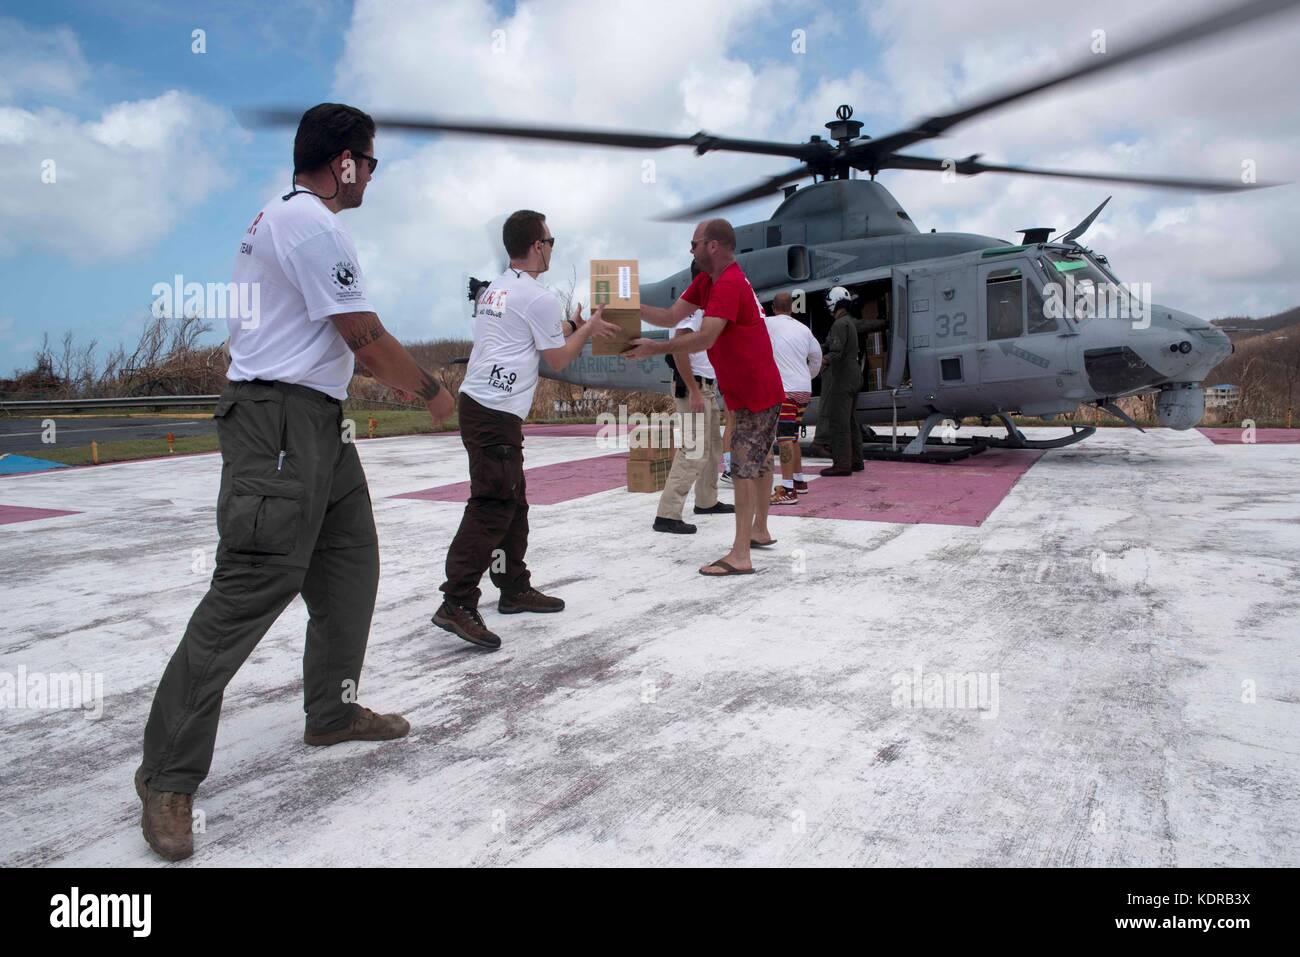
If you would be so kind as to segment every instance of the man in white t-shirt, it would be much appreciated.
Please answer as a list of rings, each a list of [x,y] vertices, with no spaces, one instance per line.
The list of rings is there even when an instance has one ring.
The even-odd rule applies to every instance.
[[[528,541],[528,506],[523,466],[523,421],[530,412],[541,360],[557,373],[570,364],[593,334],[613,335],[619,328],[603,319],[603,307],[597,309],[588,323],[581,320],[581,306],[567,319],[559,300],[537,278],[549,268],[555,240],[542,213],[521,209],[507,218],[503,227],[503,241],[510,265],[479,297],[474,323],[474,343],[457,403],[461,436],[469,457],[470,497],[446,558],[446,580],[440,588],[446,597],[431,620],[435,625],[479,646],[493,650],[500,647],[500,638],[486,627],[478,608],[482,575],[488,570],[500,593],[497,609],[502,614],[562,611],[564,602],[533,589],[525,557]]]
[[[781,483],[772,492],[770,505],[795,504],[808,487],[802,468],[801,452],[798,440],[803,416],[811,397],[812,379],[821,372],[822,350],[810,328],[792,316],[793,299],[789,292],[781,292],[774,297],[773,312],[765,320],[772,343],[773,355],[780,374],[785,395],[778,422],[777,440],[782,471]]]
[[[303,664],[307,745],[329,745],[350,740],[385,740],[406,735],[410,725],[398,714],[379,715],[355,703],[378,583],[378,549],[367,483],[355,446],[345,436],[342,407],[356,356],[383,383],[423,398],[435,424],[450,416],[451,395],[386,332],[366,297],[364,278],[352,239],[335,214],[359,206],[378,161],[373,156],[374,121],[362,111],[340,104],[320,104],[303,114],[294,142],[294,187],[262,208],[241,238],[234,268],[236,310],[230,319],[228,384],[214,411],[223,462],[216,517],[219,536],[214,575],[158,685],[144,737],[144,757],[135,779],[145,839],[159,855],[175,861],[192,854],[192,797],[211,765],[224,689],[271,625],[296,596],[302,595],[309,615]]]

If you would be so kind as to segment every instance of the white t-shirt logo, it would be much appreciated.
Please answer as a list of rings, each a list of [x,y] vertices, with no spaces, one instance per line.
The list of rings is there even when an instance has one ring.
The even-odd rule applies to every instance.
[[[355,267],[350,261],[343,261],[336,264],[334,268],[333,277],[336,284],[341,288],[345,289],[350,287],[356,282]]]

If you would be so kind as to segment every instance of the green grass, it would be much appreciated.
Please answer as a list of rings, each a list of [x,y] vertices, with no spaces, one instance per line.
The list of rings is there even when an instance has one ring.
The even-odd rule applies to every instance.
[[[166,439],[148,439],[98,443],[99,464],[169,456]],[[92,465],[92,451],[90,445],[60,447],[16,453],[26,456],[73,465]],[[218,447],[216,434],[187,437],[177,437],[174,444],[176,454],[215,451]]]
[[[344,418],[354,421],[356,438],[364,440],[370,437],[369,419],[375,419],[374,437],[379,438],[418,434],[457,432],[459,427],[456,415],[435,427],[426,411],[420,410],[386,409],[382,410],[344,409]],[[170,454],[165,439],[159,438],[98,443],[98,458],[100,464],[166,457]],[[73,465],[93,465],[91,447],[87,445],[74,446],[58,446],[19,453],[26,456]],[[217,451],[219,447],[216,434],[177,437],[174,444],[175,454]],[[538,419],[537,424],[555,422],[595,422],[594,418],[582,419]],[[112,417],[121,417],[122,413],[115,412]]]

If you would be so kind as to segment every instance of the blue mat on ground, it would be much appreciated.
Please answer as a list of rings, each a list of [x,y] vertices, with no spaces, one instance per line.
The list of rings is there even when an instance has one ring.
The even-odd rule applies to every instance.
[[[67,468],[66,464],[33,457],[14,454],[0,455],[0,475],[30,472],[62,468]]]

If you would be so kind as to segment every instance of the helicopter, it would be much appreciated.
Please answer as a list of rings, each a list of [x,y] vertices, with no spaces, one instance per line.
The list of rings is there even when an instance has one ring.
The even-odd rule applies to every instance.
[[[1186,431],[1205,414],[1204,378],[1233,348],[1224,332],[1188,312],[1151,302],[1118,280],[1105,256],[1078,242],[1111,198],[1055,240],[1053,227],[1022,228],[1020,243],[980,234],[924,232],[875,176],[886,170],[932,171],[964,176],[987,174],[1029,175],[1202,192],[1246,191],[1284,184],[1207,178],[1142,176],[983,163],[978,153],[956,161],[902,153],[913,144],[941,136],[959,123],[1055,87],[1147,58],[1294,9],[1300,0],[1254,0],[1150,35],[1150,39],[880,137],[865,136],[849,105],[840,106],[827,132],[799,143],[728,138],[700,132],[693,136],[402,117],[374,117],[380,129],[486,136],[636,149],[691,147],[699,154],[724,151],[791,157],[797,167],[659,219],[695,220],[730,206],[779,193],[784,199],[767,220],[736,226],[736,258],[766,312],[780,291],[793,295],[796,315],[822,340],[832,322],[823,295],[837,285],[874,307],[889,327],[873,350],[855,410],[867,457],[944,463],[992,448],[1059,448],[1088,438],[1096,429],[1072,424],[1068,436],[1032,441],[1013,423],[1013,414],[1051,419],[1089,403],[1138,429],[1116,400],[1154,392],[1156,420],[1163,427]],[[591,345],[560,374],[541,364],[541,375],[586,387],[670,392],[671,372],[659,357],[639,360],[591,355]],[[640,288],[644,303],[670,307],[691,281],[687,268]],[[967,418],[1002,425],[1007,435],[955,440],[952,433]],[[298,113],[282,110],[257,114],[266,123],[296,123]],[[898,422],[921,422],[916,435],[899,449]],[[888,442],[871,427],[890,424],[894,435]],[[815,403],[811,404],[804,424],[816,424]],[[648,339],[668,335],[658,330],[641,333]]]

